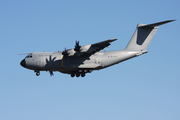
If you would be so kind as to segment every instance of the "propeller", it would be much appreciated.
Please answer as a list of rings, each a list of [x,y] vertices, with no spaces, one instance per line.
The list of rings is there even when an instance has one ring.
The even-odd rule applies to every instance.
[[[64,57],[67,62],[67,58],[69,55],[68,51],[65,47],[65,49],[62,53],[62,54]]]
[[[66,48],[65,49],[62,53],[62,56],[63,54],[66,58],[69,54]]]
[[[54,75],[53,72],[54,71],[49,71],[51,77]]]
[[[81,45],[80,47],[79,42],[79,41],[76,40],[75,46],[74,50],[77,52],[80,52]]]

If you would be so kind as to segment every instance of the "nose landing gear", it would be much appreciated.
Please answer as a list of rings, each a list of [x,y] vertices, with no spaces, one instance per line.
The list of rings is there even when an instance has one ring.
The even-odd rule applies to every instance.
[[[36,72],[36,76],[39,76],[40,75],[40,71],[36,70],[33,72]]]

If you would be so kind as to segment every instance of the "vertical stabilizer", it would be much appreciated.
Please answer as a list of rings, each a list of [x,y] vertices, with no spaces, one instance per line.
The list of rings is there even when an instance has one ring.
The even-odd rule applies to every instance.
[[[131,39],[126,48],[126,50],[146,50],[151,41],[155,34],[158,28],[157,26],[170,22],[174,21],[175,20],[167,20],[169,21],[165,21],[152,24],[147,25],[143,24],[138,24],[135,32]]]

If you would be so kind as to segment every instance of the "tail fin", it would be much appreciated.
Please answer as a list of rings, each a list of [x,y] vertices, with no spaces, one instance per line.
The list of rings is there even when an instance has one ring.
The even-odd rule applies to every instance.
[[[174,20],[167,20],[169,21],[165,21],[152,24],[147,25],[143,24],[139,24],[138,23],[137,28],[134,34],[131,39],[126,48],[126,50],[146,50],[152,39],[156,32],[158,28],[157,26],[168,23],[169,22],[176,21]]]

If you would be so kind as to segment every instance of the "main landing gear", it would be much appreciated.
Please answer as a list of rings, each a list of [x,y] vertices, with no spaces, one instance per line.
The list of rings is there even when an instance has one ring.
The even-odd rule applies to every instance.
[[[86,73],[91,73],[93,71],[91,70],[78,70],[80,71],[71,73],[71,77],[76,77],[74,76],[79,77],[82,76],[80,77],[85,77]]]
[[[77,76],[75,77],[81,77],[79,76],[84,77],[85,77],[85,73],[75,73],[77,74],[73,73],[72,72],[71,77]]]

